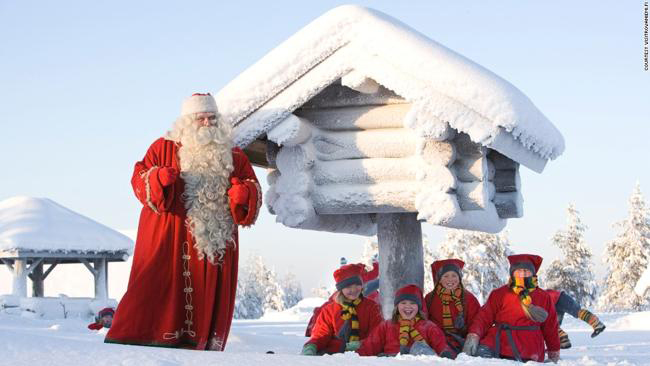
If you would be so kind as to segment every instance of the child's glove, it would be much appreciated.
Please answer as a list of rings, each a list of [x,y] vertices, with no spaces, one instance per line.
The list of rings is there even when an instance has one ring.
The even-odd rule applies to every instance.
[[[548,357],[553,363],[557,363],[559,361],[560,357],[560,351],[548,351]]]
[[[249,190],[238,178],[234,177],[231,180],[232,187],[228,191],[228,195],[233,203],[237,205],[247,205],[249,196]]]
[[[360,348],[361,344],[361,342],[359,341],[349,341],[351,342],[347,342],[346,345],[345,351],[356,351]]]
[[[409,354],[414,355],[436,355],[435,351],[425,342],[423,341],[418,341],[413,343],[409,351]]]
[[[473,333],[469,333],[467,336],[463,347],[462,352],[467,354],[471,356],[475,356],[478,348],[479,342],[479,337],[477,334]]]
[[[159,180],[163,187],[166,187],[172,185],[176,180],[178,176],[178,172],[175,168],[171,167],[163,167],[158,170],[158,176]]]
[[[302,350],[301,355],[309,356],[313,356],[317,355],[317,350],[316,345],[309,343],[304,345]]]

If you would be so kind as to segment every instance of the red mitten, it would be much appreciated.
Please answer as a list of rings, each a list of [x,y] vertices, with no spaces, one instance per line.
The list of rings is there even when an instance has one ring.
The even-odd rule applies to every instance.
[[[178,172],[175,168],[171,167],[163,167],[158,170],[158,177],[161,184],[165,187],[172,185],[176,180],[178,176]]]
[[[103,328],[103,325],[98,323],[92,323],[88,325],[88,329],[95,330],[99,330]]]
[[[248,205],[249,189],[236,177],[231,179],[232,187],[228,190],[228,194],[232,202],[237,205]]]

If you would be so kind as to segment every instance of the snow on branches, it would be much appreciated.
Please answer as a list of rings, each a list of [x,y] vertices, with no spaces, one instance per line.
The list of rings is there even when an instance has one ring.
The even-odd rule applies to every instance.
[[[447,229],[445,238],[435,251],[436,260],[452,258],[462,259],[465,263],[462,282],[464,286],[477,297],[482,304],[491,291],[505,284],[509,276],[509,264],[507,258],[512,252],[506,234],[492,234],[475,231],[452,229]]]
[[[648,305],[648,300],[635,293],[634,289],[642,274],[647,269],[650,256],[650,214],[641,191],[638,181],[629,200],[628,218],[614,225],[619,231],[618,236],[607,244],[604,261],[608,266],[608,273],[606,277],[603,290],[598,303],[603,311],[637,311],[645,309]]]
[[[573,204],[569,204],[567,211],[567,226],[565,230],[558,230],[552,238],[552,243],[562,251],[563,258],[554,260],[542,274],[543,279],[540,283],[542,287],[551,289],[564,291],[584,307],[588,307],[595,301],[596,293],[596,284],[592,267],[592,251],[585,243],[584,234],[587,226],[582,223],[578,211]]]
[[[261,256],[257,255],[250,255],[244,267],[240,269],[240,277],[237,284],[237,291],[234,314],[234,318],[239,319],[256,319],[261,317],[269,311],[283,311],[298,303],[302,298],[302,293],[300,284],[292,273],[287,274],[280,284],[274,270],[269,268],[265,265]]]

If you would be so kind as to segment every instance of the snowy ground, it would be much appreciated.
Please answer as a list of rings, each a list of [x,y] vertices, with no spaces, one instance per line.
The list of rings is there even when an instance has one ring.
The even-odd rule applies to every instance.
[[[338,365],[342,363],[358,365],[399,365],[404,366],[438,364],[460,365],[515,364],[511,361],[477,359],[462,355],[455,361],[444,360],[436,357],[418,356],[402,356],[395,358],[360,357],[351,353],[341,355],[318,357],[308,357],[296,355],[305,341],[304,330],[311,306],[321,300],[313,300],[304,302],[301,309],[293,308],[283,313],[268,315],[265,319],[250,321],[234,321],[226,353],[204,352],[150,347],[126,346],[102,343],[106,329],[96,332],[86,329],[89,319],[71,319],[49,320],[24,318],[10,309],[0,312],[0,365],[30,365],[39,364],[77,366],[121,365],[125,366],[218,365],[257,366],[271,363],[283,365]],[[650,312],[628,314],[603,314],[602,318],[609,328],[596,339],[590,339],[590,329],[583,323],[572,318],[566,319],[564,327],[568,332],[574,345],[572,349],[563,351],[561,365],[650,365]],[[276,354],[266,354],[270,349]]]

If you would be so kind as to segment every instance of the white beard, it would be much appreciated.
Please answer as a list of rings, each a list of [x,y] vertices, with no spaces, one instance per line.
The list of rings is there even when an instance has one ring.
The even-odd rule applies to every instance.
[[[218,124],[218,126],[198,127],[191,116],[185,116],[178,119],[171,130],[167,133],[166,138],[181,143],[178,154],[180,161],[180,175],[185,183],[185,190],[182,196],[187,213],[186,224],[195,241],[194,247],[197,251],[199,259],[206,257],[212,264],[221,264],[227,247],[236,247],[233,238],[234,225],[230,211],[227,190],[230,186],[229,177],[233,170],[232,147],[230,136],[231,129],[229,125]]]

